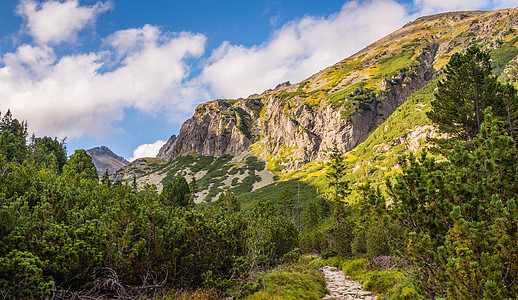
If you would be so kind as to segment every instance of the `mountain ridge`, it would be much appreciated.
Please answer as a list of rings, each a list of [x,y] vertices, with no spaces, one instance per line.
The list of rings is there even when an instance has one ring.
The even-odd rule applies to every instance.
[[[425,86],[442,68],[453,53],[460,52],[475,42],[488,50],[497,49],[510,40],[509,36],[515,37],[518,21],[516,8],[495,11],[453,12],[421,17],[332,66],[318,72],[302,82],[288,85],[280,85],[275,89],[240,100],[223,99],[215,100],[199,105],[193,117],[184,123],[176,140],[161,157],[170,160],[192,153],[215,156],[225,154],[236,155],[251,147],[259,157],[268,162],[269,169],[281,175],[299,169],[311,161],[325,158],[324,151],[336,141],[339,148],[348,152],[361,143],[399,107],[410,96]]]

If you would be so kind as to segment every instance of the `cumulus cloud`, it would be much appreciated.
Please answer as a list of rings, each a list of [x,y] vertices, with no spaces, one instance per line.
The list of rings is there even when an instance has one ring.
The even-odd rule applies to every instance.
[[[221,46],[214,50],[203,71],[201,79],[211,85],[213,92],[219,97],[241,97],[270,88],[281,82],[288,80],[295,82],[300,81],[314,73],[347,57],[376,40],[397,29],[410,20],[403,6],[396,1],[388,0],[374,0],[365,2],[352,1],[346,3],[338,13],[325,17],[306,16],[301,19],[288,23],[274,33],[270,40],[260,45],[249,48],[225,42]]]
[[[131,162],[139,158],[148,157],[156,157],[160,149],[166,142],[161,140],[159,140],[152,144],[143,144],[138,146],[133,152],[133,156],[129,159],[127,159]]]
[[[187,79],[189,75],[189,66],[184,62],[187,57],[197,57],[203,54],[206,37],[200,34],[184,33],[173,34],[163,33],[157,28],[147,25],[141,28],[119,31],[106,39],[109,46],[106,50],[93,53],[57,57],[52,48],[47,46],[22,45],[13,53],[3,54],[2,61],[4,66],[0,68],[0,109],[10,108],[19,118],[29,120],[30,129],[42,135],[77,137],[87,133],[94,135],[102,135],[112,130],[110,123],[123,119],[123,108],[134,107],[142,111],[150,113],[171,111],[171,115],[184,116],[192,111],[199,97],[201,89]],[[108,67],[108,71],[101,70]]]
[[[19,14],[26,20],[26,26],[29,32],[36,42],[41,44],[54,43],[59,43],[65,41],[69,41],[75,38],[77,32],[84,28],[84,26],[94,21],[99,14],[111,8],[111,4],[108,2],[103,3],[99,2],[92,6],[80,6],[78,0],[69,0],[62,2],[52,0],[42,3],[38,3],[33,0],[24,0],[19,4],[17,9]]]

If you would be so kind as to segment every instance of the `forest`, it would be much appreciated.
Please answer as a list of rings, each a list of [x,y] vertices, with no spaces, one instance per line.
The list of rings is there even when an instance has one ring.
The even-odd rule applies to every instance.
[[[160,193],[151,184],[139,190],[133,182],[112,181],[106,176],[99,178],[91,159],[82,149],[67,157],[66,142],[48,137],[29,137],[26,121],[21,122],[8,111],[1,115],[0,128],[0,295],[5,299],[175,298],[176,292],[189,293],[203,290],[207,298],[242,298],[268,295],[266,275],[283,266],[322,285],[321,275],[313,272],[314,265],[307,265],[308,254],[319,254],[319,259],[345,267],[347,262],[360,262],[377,294],[387,299],[511,299],[518,297],[518,158],[515,140],[518,136],[518,97],[514,86],[501,84],[491,74],[490,55],[473,46],[464,53],[453,55],[437,88],[429,117],[441,134],[430,140],[428,149],[398,157],[401,174],[387,180],[385,186],[373,186],[368,182],[354,185],[345,180],[344,154],[336,147],[329,149],[326,179],[333,194],[309,201],[302,212],[295,204],[289,190],[244,210],[229,188],[215,202],[193,205],[197,182],[178,177],[168,182]],[[353,203],[348,197],[352,189],[358,189],[361,198]],[[317,298],[306,292],[307,299]]]

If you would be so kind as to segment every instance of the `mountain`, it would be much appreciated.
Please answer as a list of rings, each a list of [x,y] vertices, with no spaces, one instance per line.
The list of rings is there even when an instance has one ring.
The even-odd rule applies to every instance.
[[[129,164],[129,161],[128,161],[122,157],[115,154],[108,148],[105,145],[100,147],[95,147],[90,149],[86,151],[91,158],[97,170],[98,175],[101,176],[105,173],[106,169],[108,169],[108,173],[111,174],[123,167]]]
[[[326,193],[325,166],[326,149],[334,143],[347,154],[345,163],[348,170],[348,179],[354,184],[369,180],[375,185],[400,172],[397,160],[399,155],[424,148],[427,138],[437,135],[427,115],[438,82],[442,77],[440,72],[454,53],[462,52],[474,44],[490,52],[495,75],[502,81],[518,85],[518,9],[507,10],[446,13],[420,18],[347,58],[313,75],[299,83],[281,83],[273,89],[241,99],[218,99],[199,105],[192,118],[183,123],[178,136],[173,135],[161,149],[157,159],[136,160],[112,176],[122,180],[130,180],[135,175],[139,187],[154,183],[160,191],[164,183],[179,175],[185,176],[189,182],[194,175],[198,186],[197,202],[214,200],[225,188],[230,187],[244,206],[258,199],[270,199],[287,187],[309,200]]]
[[[222,99],[202,104],[197,107],[194,116],[183,124],[178,137],[162,151],[160,157],[170,160],[193,153],[201,155],[219,156],[223,154],[236,155],[247,149],[252,149],[256,155],[266,161],[269,169],[278,174],[285,174],[297,170],[314,160],[324,158],[325,150],[335,142],[342,151],[350,151],[361,144],[405,102],[425,87],[429,96],[433,95],[433,88],[427,87],[454,53],[461,52],[476,43],[492,54],[496,72],[504,73],[508,81],[512,81],[517,69],[518,9],[506,10],[444,13],[420,18],[374,43],[359,52],[297,84],[281,84],[275,89],[240,100]],[[431,134],[432,128],[426,124],[409,124],[414,136],[423,138]],[[414,106],[414,110],[426,110],[426,103],[421,103],[422,109]],[[403,143],[401,139],[388,144]]]

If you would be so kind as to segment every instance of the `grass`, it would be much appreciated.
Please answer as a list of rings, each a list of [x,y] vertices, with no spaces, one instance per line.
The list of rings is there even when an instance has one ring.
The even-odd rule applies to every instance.
[[[225,296],[215,290],[207,289],[198,289],[193,291],[170,290],[165,292],[164,295],[160,295],[153,298],[153,299],[180,300],[212,300],[221,299]]]
[[[262,287],[260,290],[245,298],[246,300],[281,299],[321,299],[327,292],[325,279],[322,273],[308,263],[314,258],[310,256],[302,256],[299,260],[297,264],[291,265],[282,265],[274,270],[264,274],[259,277],[259,282]]]
[[[280,205],[278,203],[277,195],[281,195],[282,191],[287,187],[291,192],[292,198],[295,204],[297,203],[297,198],[300,192],[300,200],[303,211],[310,200],[318,198],[318,194],[317,187],[306,182],[293,179],[294,180],[276,182],[251,192],[236,195],[241,204],[241,209],[246,210],[253,208],[256,203],[261,202],[270,202],[280,209]]]
[[[407,72],[411,69],[420,66],[420,63],[414,58],[415,50],[413,49],[408,49],[403,51],[396,55],[383,59],[378,66],[376,74],[373,78],[379,78],[377,79],[385,78],[390,81],[396,75],[402,72]]]

